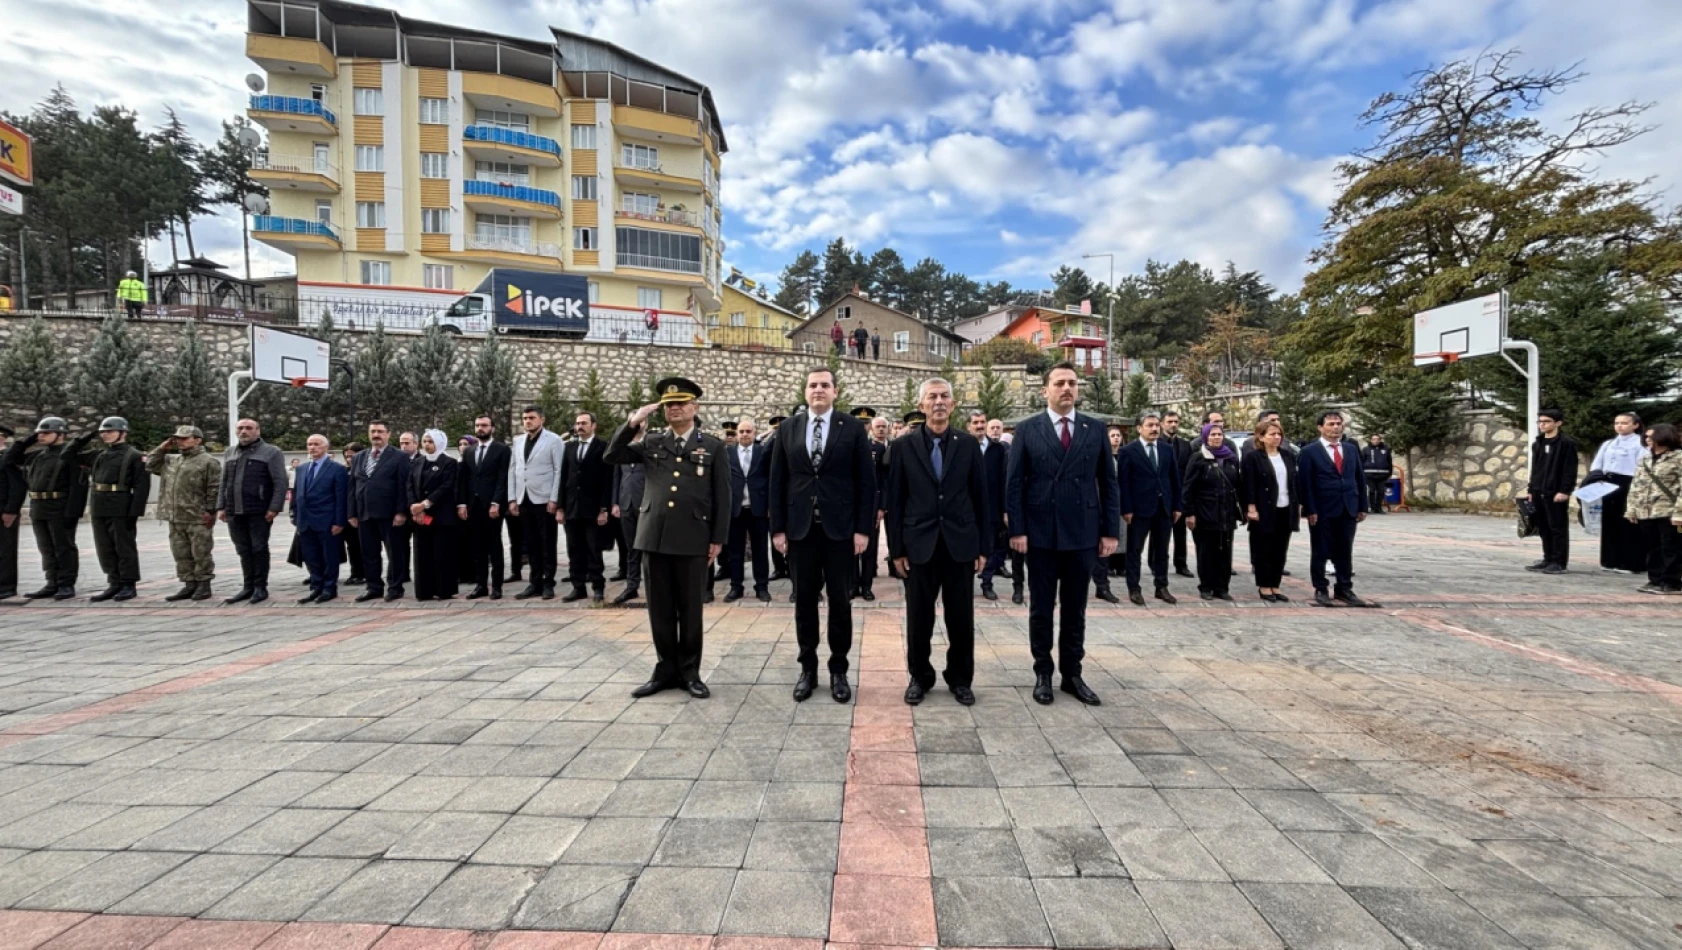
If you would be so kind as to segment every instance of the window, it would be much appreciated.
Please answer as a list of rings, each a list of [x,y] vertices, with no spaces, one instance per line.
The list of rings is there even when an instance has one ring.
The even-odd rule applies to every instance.
[[[807,341],[802,343],[802,352],[809,354],[816,353],[816,348],[814,342]]]
[[[896,331],[893,335],[893,352],[898,353],[908,353],[910,350],[910,331]]]
[[[642,287],[638,286],[637,291],[638,308],[644,310],[651,309],[658,310],[663,308],[663,294],[661,288]]]
[[[720,324],[719,318],[717,313],[707,315],[706,320],[709,327],[717,328]]]
[[[927,332],[928,348],[931,354],[939,352],[939,338],[935,333]]]
[[[660,203],[660,196],[656,194],[626,192],[622,196],[622,210],[635,214],[652,216],[657,213]]]
[[[358,202],[356,206],[357,220],[357,228],[382,228],[386,226],[384,202]]]
[[[593,227],[577,227],[573,229],[574,241],[573,246],[575,250],[594,250],[598,249],[597,229]]]
[[[423,285],[429,289],[453,289],[453,266],[449,265],[423,264]]]
[[[625,143],[622,148],[622,164],[627,167],[654,170],[659,170],[659,151],[658,147]]]
[[[839,308],[836,315],[838,319],[845,320],[852,317],[850,304]]]
[[[449,179],[449,156],[445,153],[421,153],[420,174],[423,179]]]
[[[619,226],[616,230],[616,259],[619,266],[650,268],[689,274],[700,274],[702,270],[701,236]]]
[[[327,87],[323,84],[316,84],[310,85],[311,99],[316,102],[326,103],[327,95]]]
[[[448,234],[451,230],[450,208],[422,208],[421,213],[422,233],[431,234]]]
[[[600,294],[600,286],[598,281],[588,281],[588,299],[589,303],[594,304],[599,302]]]
[[[528,131],[530,126],[530,117],[526,114],[493,110],[480,109],[476,111],[476,123],[516,131]]]
[[[331,224],[333,207],[331,199],[317,199],[315,203],[316,219],[319,222],[325,224]]]
[[[355,170],[359,172],[384,172],[383,153],[383,146],[357,145],[355,149]]]
[[[487,214],[478,214],[475,220],[475,239],[484,242],[505,242],[512,245],[523,246],[531,243],[531,219],[527,217]]]
[[[597,148],[596,137],[596,125],[572,125],[571,130],[571,144],[573,149],[593,149]]]
[[[372,260],[363,260],[360,265],[361,283],[368,285],[389,285],[391,281],[391,266],[389,262]]]
[[[746,327],[746,316],[745,312],[732,312],[730,315],[730,327]]]
[[[325,174],[329,172],[331,166],[330,159],[330,148],[327,143],[315,142],[312,147],[313,170],[318,173]]]
[[[759,315],[759,327],[762,329],[770,329],[770,317],[769,312],[761,311]]]
[[[579,200],[594,201],[598,199],[598,181],[596,176],[572,176],[572,197]]]
[[[477,161],[475,178],[480,181],[502,183],[523,186],[529,185],[530,181],[529,165],[523,164]]]
[[[420,124],[444,125],[449,123],[448,100],[440,98],[421,98],[419,102],[419,120]]]
[[[383,90],[378,88],[354,88],[353,93],[354,115],[383,116]]]

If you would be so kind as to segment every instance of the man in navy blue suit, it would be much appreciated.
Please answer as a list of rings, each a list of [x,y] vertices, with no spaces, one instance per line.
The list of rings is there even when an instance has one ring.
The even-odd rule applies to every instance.
[[[319,434],[309,436],[306,444],[309,457],[296,471],[292,495],[291,518],[299,537],[303,556],[310,578],[310,594],[297,602],[301,604],[325,603],[336,599],[339,570],[340,536],[348,524],[349,474],[345,467],[331,457],[327,438]]]
[[[1048,411],[1030,418],[1018,426],[1010,453],[1004,500],[1013,551],[1025,554],[1030,592],[1029,636],[1036,677],[1033,699],[1043,705],[1053,702],[1052,672],[1062,670],[1061,689],[1086,704],[1097,705],[1101,701],[1080,677],[1084,646],[1086,596],[1096,558],[1112,555],[1120,537],[1119,495],[1110,462],[1105,427],[1098,419],[1075,412],[1080,377],[1072,363],[1060,362],[1046,371],[1044,391]],[[1060,602],[1061,628],[1056,664],[1052,661],[1053,611]]]
[[[1357,526],[1369,513],[1358,444],[1343,438],[1343,415],[1334,411],[1325,411],[1316,418],[1321,437],[1299,448],[1298,462],[1300,494],[1311,540],[1311,578],[1315,588],[1315,606],[1379,607],[1378,603],[1361,599],[1352,590],[1352,550]],[[1330,559],[1335,570],[1335,585],[1328,594],[1325,561]]]
[[[729,603],[744,598],[745,563],[751,555],[756,600],[770,603],[768,550],[769,528],[769,467],[771,447],[756,442],[757,428],[753,419],[744,417],[737,423],[735,444],[727,444],[727,458],[735,500],[730,526],[726,557],[730,587],[723,601]]]
[[[1126,571],[1130,602],[1141,606],[1145,604],[1141,588],[1141,559],[1148,543],[1148,562],[1155,583],[1155,598],[1171,605],[1177,602],[1168,587],[1168,549],[1174,525],[1182,515],[1181,478],[1176,449],[1161,436],[1161,417],[1154,411],[1146,411],[1137,420],[1138,439],[1122,448],[1117,461],[1121,514],[1127,525]]]

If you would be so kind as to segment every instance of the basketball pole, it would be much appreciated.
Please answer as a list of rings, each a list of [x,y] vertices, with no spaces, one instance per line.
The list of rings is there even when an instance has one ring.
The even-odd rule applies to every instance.
[[[227,445],[232,446],[236,440],[235,434],[239,415],[239,406],[255,389],[258,384],[254,382],[241,393],[240,383],[252,379],[253,373],[247,369],[231,373],[228,379],[228,414]]]
[[[1526,379],[1527,417],[1526,428],[1529,443],[1533,443],[1539,436],[1536,421],[1540,413],[1539,382],[1539,349],[1532,341],[1503,340],[1501,356]],[[1521,366],[1506,352],[1512,350],[1523,351],[1526,355],[1527,368]]]

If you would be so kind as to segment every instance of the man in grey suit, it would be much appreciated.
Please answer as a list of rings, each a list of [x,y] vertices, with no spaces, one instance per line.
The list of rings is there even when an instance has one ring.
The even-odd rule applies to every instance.
[[[510,513],[520,518],[529,569],[528,586],[515,597],[523,600],[538,596],[550,601],[555,595],[558,523],[553,516],[558,507],[555,491],[558,484],[563,450],[561,438],[545,427],[545,415],[539,407],[532,405],[522,411],[523,434],[514,440],[509,476]]]
[[[646,479],[644,462],[636,461],[618,466],[612,478],[611,493],[611,509],[613,516],[619,520],[623,543],[627,587],[611,602],[617,606],[638,598],[642,572],[642,556],[635,543]],[[646,429],[637,433],[631,443],[640,444],[646,436]]]

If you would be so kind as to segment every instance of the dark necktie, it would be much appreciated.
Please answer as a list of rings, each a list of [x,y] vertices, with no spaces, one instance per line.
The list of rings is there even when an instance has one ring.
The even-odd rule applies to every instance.
[[[1151,442],[1146,445],[1148,457],[1154,471],[1159,469],[1155,443]]]
[[[943,479],[943,458],[941,446],[941,439],[935,438],[931,440],[932,445],[931,454],[931,461],[937,482]]]
[[[1062,429],[1060,437],[1060,442],[1062,447],[1065,451],[1070,447],[1072,440],[1070,430],[1070,421],[1066,416],[1059,420]]]
[[[821,416],[814,419],[814,426],[811,456],[812,465],[815,470],[822,464],[824,440],[823,435],[823,419]]]

